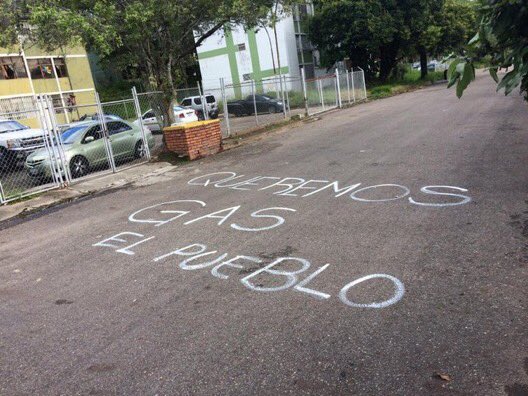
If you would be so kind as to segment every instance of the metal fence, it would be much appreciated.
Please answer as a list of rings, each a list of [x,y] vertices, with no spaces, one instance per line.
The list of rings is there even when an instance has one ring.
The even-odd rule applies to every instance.
[[[22,101],[15,98],[12,103],[24,103],[24,110],[0,113],[0,203],[4,203],[30,195],[67,185],[86,177],[119,170],[150,159],[150,151],[155,145],[155,140],[144,118],[137,93],[132,89],[131,99],[100,103],[97,93],[93,92],[93,102],[80,105],[70,102],[68,106],[61,106],[49,95],[25,97]]]
[[[306,80],[302,71],[300,78],[286,75],[278,75],[258,81],[249,80],[242,83],[226,83],[224,79],[220,79],[220,88],[206,91],[206,94],[212,94],[216,97],[219,104],[222,131],[224,137],[234,136],[301,114],[312,115],[367,99],[364,73],[362,69],[340,72],[336,69],[335,73]]]
[[[65,186],[88,177],[114,172],[150,160],[151,154],[163,149],[162,129],[169,124],[167,104],[161,92],[137,93],[134,87],[128,99],[102,103],[94,90],[37,96],[33,95],[0,98],[0,203],[5,203],[22,197]],[[229,137],[280,122],[300,114],[311,115],[348,105],[366,99],[366,90],[363,70],[336,72],[307,81],[302,72],[300,77],[277,75],[259,81],[249,80],[239,83],[226,83],[222,78],[218,88],[202,90],[200,86],[179,90],[175,93],[180,106],[193,108],[200,119],[220,118],[223,137]]]

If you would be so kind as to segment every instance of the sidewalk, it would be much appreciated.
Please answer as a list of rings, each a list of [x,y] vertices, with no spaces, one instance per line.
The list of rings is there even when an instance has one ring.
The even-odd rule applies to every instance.
[[[167,173],[176,170],[178,166],[165,162],[151,162],[132,167],[119,172],[101,176],[89,178],[85,180],[77,182],[66,188],[49,191],[27,200],[8,205],[0,206],[0,222],[10,219],[19,215],[41,209],[61,203],[77,199],[81,197],[93,194],[103,190],[109,190],[131,184],[146,185],[162,181],[168,178]]]

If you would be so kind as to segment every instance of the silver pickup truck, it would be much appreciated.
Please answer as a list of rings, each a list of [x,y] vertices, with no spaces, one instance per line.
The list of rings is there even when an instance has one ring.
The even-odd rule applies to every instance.
[[[44,135],[42,130],[38,129],[32,129],[14,120],[6,120],[0,119],[0,170],[14,170],[19,166],[19,162],[24,160],[32,152],[44,146]]]

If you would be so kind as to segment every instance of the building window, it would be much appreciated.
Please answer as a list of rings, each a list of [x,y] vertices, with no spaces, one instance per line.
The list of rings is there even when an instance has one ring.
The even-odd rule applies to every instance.
[[[22,57],[0,57],[0,80],[14,79],[19,78],[27,78],[27,75]]]
[[[54,77],[51,60],[50,58],[43,58],[41,59],[32,59],[28,60],[28,65],[32,79],[49,79]]]
[[[241,43],[243,44],[238,44],[238,50],[240,51],[244,51],[246,50],[246,46],[245,43]]]
[[[68,75],[65,59],[66,58],[54,58],[54,62],[56,71],[58,78],[67,77]]]

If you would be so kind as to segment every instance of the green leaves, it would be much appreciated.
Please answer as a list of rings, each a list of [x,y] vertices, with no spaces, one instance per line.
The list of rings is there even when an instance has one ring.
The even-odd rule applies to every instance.
[[[488,69],[491,76],[497,84],[499,81],[499,79],[497,73],[497,69],[496,67],[492,67]]]
[[[526,0],[480,0],[479,12],[481,21],[476,35],[470,40],[465,49],[465,57],[473,67],[472,61],[486,56],[490,61],[489,73],[497,84],[497,91],[503,89],[506,96],[519,87],[521,93],[528,101],[528,34],[526,28],[526,21],[528,21],[528,7],[526,7]],[[448,86],[452,86],[457,82],[457,97],[461,95],[474,76],[474,72],[464,66],[463,73],[451,72]],[[498,74],[498,69],[508,69],[513,68],[501,78]]]
[[[456,84],[456,94],[458,98],[461,98],[465,89],[467,88],[471,81],[475,80],[475,69],[473,64],[471,61],[459,58],[453,61],[450,65],[448,69],[448,84],[447,88],[449,88]]]

